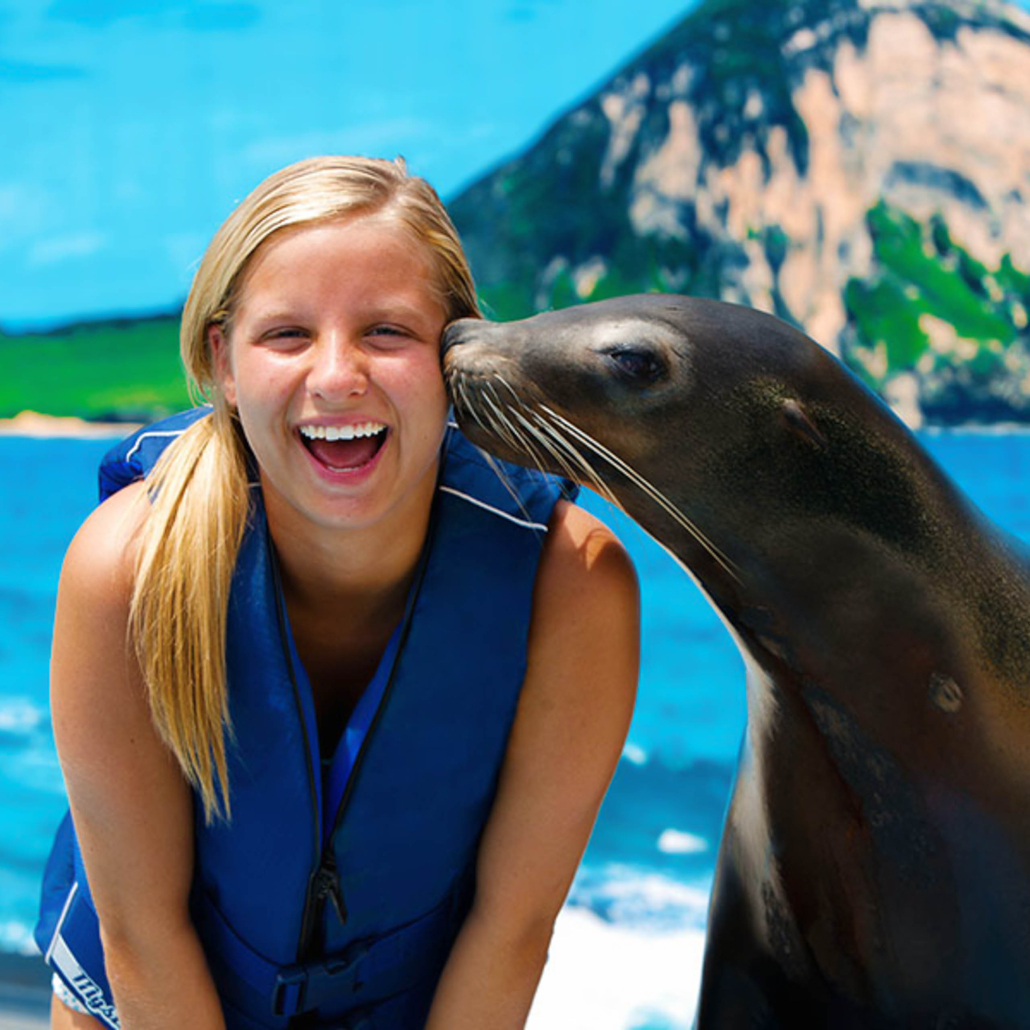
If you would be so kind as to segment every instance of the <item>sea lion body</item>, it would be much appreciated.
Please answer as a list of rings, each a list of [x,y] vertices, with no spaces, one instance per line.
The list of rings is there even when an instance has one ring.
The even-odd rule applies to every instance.
[[[509,324],[459,321],[445,334],[445,369],[460,424],[472,441],[502,457],[541,465],[607,491],[693,575],[734,636],[747,667],[748,725],[716,867],[697,1020],[698,1028],[1030,1028],[1030,566],[1019,545],[992,526],[951,483],[894,415],[823,348],[773,316],[714,301],[650,294],[591,304]]]

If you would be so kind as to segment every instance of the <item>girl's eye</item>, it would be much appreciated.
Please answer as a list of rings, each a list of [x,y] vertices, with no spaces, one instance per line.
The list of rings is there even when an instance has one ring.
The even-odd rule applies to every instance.
[[[407,341],[411,334],[397,326],[387,325],[378,325],[373,327],[369,330],[368,335],[386,343],[401,342]]]
[[[284,341],[288,342],[293,340],[304,339],[308,335],[306,331],[298,327],[283,327],[274,329],[264,335],[264,339],[272,341]]]

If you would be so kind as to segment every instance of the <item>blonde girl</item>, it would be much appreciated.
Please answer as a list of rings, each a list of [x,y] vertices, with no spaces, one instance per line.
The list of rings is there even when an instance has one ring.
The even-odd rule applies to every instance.
[[[55,972],[54,1027],[225,1027],[510,1028],[523,1026],[544,963],[551,931],[624,741],[633,700],[637,659],[637,597],[633,569],[612,535],[543,476],[486,462],[449,424],[437,344],[448,321],[477,314],[472,278],[452,225],[433,190],[397,162],[337,157],[303,161],[271,176],[237,207],[215,236],[199,268],[182,318],[182,354],[189,376],[211,405],[145,430],[112,452],[101,473],[112,494],[83,525],[68,551],[59,590],[52,659],[52,720],[71,805],[48,868],[37,938]]]

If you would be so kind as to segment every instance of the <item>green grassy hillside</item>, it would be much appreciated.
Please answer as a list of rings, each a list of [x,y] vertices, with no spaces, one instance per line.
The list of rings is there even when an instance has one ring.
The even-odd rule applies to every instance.
[[[152,318],[82,324],[47,333],[12,335],[0,332],[0,417],[10,417],[26,409],[59,416],[76,416],[89,419],[141,420],[186,407],[190,405],[178,351],[178,316],[164,316]]]

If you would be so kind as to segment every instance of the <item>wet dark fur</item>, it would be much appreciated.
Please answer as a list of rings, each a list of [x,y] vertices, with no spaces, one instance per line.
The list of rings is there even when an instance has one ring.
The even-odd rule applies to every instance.
[[[699,1028],[1030,1028],[1030,569],[1019,547],[986,522],[885,407],[820,346],[773,317],[719,302],[653,295],[602,302],[506,325],[462,320],[445,334],[445,368],[460,424],[473,441],[500,456],[597,482],[688,568],[730,628],[747,664],[748,729],[719,852],[697,1022]],[[598,453],[585,434],[613,453]],[[570,440],[591,469],[572,454]]]

